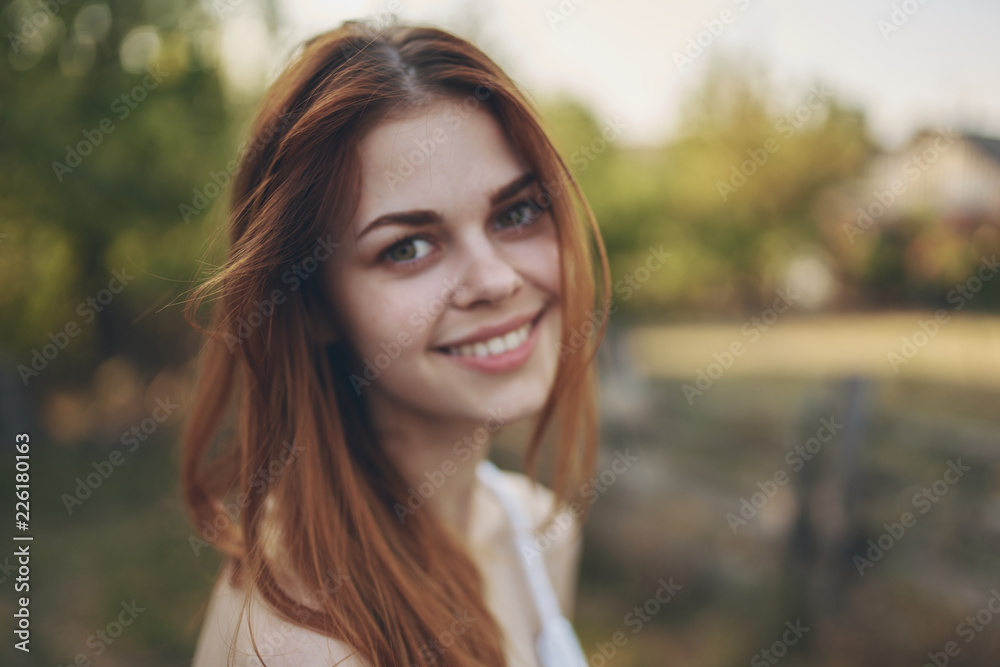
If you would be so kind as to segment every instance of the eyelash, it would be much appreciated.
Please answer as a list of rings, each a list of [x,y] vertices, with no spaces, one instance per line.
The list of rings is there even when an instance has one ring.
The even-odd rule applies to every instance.
[[[524,230],[534,225],[546,211],[537,205],[532,199],[527,198],[515,203],[503,211],[496,220],[502,220],[510,213],[519,211],[530,210],[528,222],[505,228],[509,229]],[[420,262],[423,258],[419,258],[408,260],[391,260],[390,255],[394,250],[409,243],[420,240],[429,241],[424,233],[399,237],[380,253],[378,258],[380,262],[389,262],[396,265],[408,265]]]

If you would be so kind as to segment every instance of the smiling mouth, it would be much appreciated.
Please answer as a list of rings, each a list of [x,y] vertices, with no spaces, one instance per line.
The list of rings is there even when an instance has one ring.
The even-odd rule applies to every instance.
[[[532,330],[537,324],[548,309],[547,306],[531,321],[502,335],[458,346],[434,348],[435,351],[453,356],[466,357],[485,357],[498,356],[520,348],[528,338]]]

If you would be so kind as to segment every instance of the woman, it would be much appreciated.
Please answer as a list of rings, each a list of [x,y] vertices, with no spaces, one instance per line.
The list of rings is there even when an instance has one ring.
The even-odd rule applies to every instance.
[[[191,541],[196,551],[210,544],[228,557],[208,604],[194,663],[292,665],[572,665],[585,660],[569,622],[579,553],[579,523],[587,517],[579,486],[596,465],[596,420],[593,361],[608,307],[595,307],[594,248],[601,264],[603,296],[609,294],[607,259],[592,213],[522,94],[498,66],[471,44],[438,29],[395,26],[376,33],[354,21],[309,41],[267,94],[233,182],[228,259],[220,272],[199,288],[187,311],[193,325],[199,304],[213,297],[197,395],[185,434],[182,469],[185,497],[198,533]],[[526,475],[500,471],[487,460],[492,436],[500,427],[528,418],[535,420],[524,463]],[[558,427],[551,457],[554,492],[534,482],[540,449],[554,417]],[[234,415],[233,434],[220,438],[228,410]]]

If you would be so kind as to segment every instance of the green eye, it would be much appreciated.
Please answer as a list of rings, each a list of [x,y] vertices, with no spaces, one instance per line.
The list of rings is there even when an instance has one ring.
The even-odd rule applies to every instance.
[[[540,216],[542,212],[531,200],[525,200],[516,204],[504,212],[499,218],[501,225],[509,228],[513,228],[517,229],[528,226],[537,220]]]
[[[416,237],[414,238],[404,239],[396,243],[386,250],[385,257],[394,262],[401,263],[406,263],[420,259],[425,256],[431,248],[431,244],[424,239]],[[422,255],[418,247],[421,243],[424,250]]]

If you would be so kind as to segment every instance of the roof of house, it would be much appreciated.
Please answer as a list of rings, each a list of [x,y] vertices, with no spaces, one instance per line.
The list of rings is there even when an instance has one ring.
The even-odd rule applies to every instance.
[[[975,135],[963,135],[966,140],[973,145],[996,163],[1000,164],[1000,139],[986,137]]]

